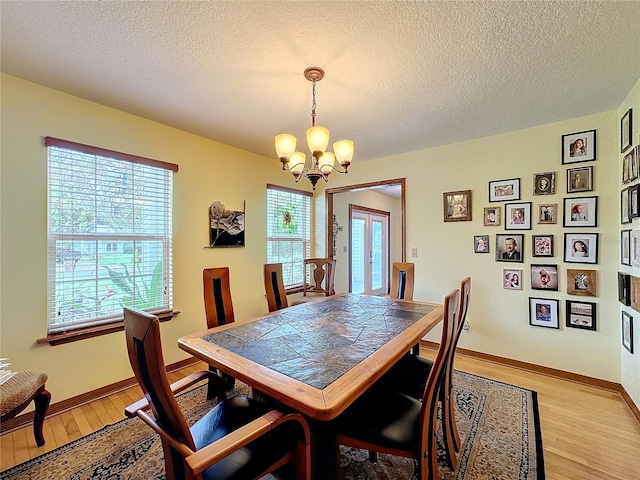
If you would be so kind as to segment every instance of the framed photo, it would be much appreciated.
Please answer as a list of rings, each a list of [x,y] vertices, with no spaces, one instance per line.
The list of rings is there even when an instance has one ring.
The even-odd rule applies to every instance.
[[[557,204],[538,204],[538,224],[557,224]]]
[[[557,265],[531,265],[531,288],[535,290],[543,290],[558,291],[558,276]]]
[[[639,175],[638,155],[637,154],[636,149],[633,149],[623,157],[622,166],[622,183],[624,184],[629,183],[637,179]]]
[[[630,276],[630,304],[631,308],[637,311],[640,311],[640,277]]]
[[[598,256],[598,243],[599,233],[580,233],[572,234],[564,233],[564,261],[570,263],[582,263],[597,264]]]
[[[484,207],[484,226],[499,226],[501,223],[501,209],[500,205],[495,207]]]
[[[622,344],[629,353],[634,354],[633,343],[633,317],[626,312],[622,312]]]
[[[596,270],[579,270],[567,269],[567,293],[572,295],[589,296],[596,296]]]
[[[555,299],[546,299],[529,297],[529,325],[531,325],[559,329],[558,310],[559,300]]]
[[[520,200],[520,178],[514,178],[516,179],[511,179],[492,181],[489,182],[489,202],[498,202],[505,201]]]
[[[533,257],[553,257],[554,255],[553,250],[554,246],[553,241],[553,235],[532,235],[533,253]]]
[[[592,161],[596,159],[596,129],[564,135],[562,137],[562,164],[578,163],[579,162]]]
[[[632,122],[632,108],[629,108],[626,113],[622,117],[620,122],[621,134],[621,152],[623,152],[632,145],[632,139],[631,141],[633,127]]]
[[[522,277],[522,270],[504,269],[503,272],[503,289],[519,290],[523,289],[521,281]]]
[[[534,188],[533,195],[542,195],[555,194],[555,172],[547,172],[545,173],[538,173],[534,174],[534,183],[533,181]]]
[[[640,266],[640,231],[636,230],[632,230],[630,233],[630,258],[631,266]]]
[[[631,265],[630,248],[630,236],[631,230],[622,230],[621,233],[621,264],[626,265]]]
[[[584,302],[580,301],[566,300],[566,325],[567,327],[591,330],[596,330],[596,304],[591,302]]]
[[[567,170],[567,193],[573,193],[589,191],[593,191],[593,166],[584,166],[586,167],[575,168]]]
[[[471,190],[463,190],[465,191],[447,192],[443,193],[444,220],[445,222],[466,221],[471,221],[472,217]]]
[[[628,187],[629,203],[628,211],[630,219],[636,218],[640,216],[639,209],[639,199],[640,189],[639,191],[640,185],[636,185],[638,184]]]
[[[618,292],[619,302],[626,306],[631,306],[631,294],[630,290],[631,284],[631,276],[628,274],[622,272],[618,272]]]
[[[621,214],[621,224],[631,223],[631,218],[629,214],[629,189],[628,188],[621,190],[621,209],[620,207]]]
[[[505,262],[516,262],[523,263],[524,234],[497,234],[496,239],[495,260]]]
[[[521,202],[519,203],[510,203],[505,205],[505,224],[504,226],[505,230],[531,230],[531,212],[532,202]]]
[[[597,195],[592,197],[586,197],[564,198],[564,227],[593,227],[597,226],[597,209],[598,199]]]
[[[489,235],[475,235],[474,238],[474,253],[490,253],[489,246]]]

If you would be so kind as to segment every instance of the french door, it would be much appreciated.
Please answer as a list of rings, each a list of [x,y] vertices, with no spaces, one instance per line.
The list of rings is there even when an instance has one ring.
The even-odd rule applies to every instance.
[[[350,292],[377,295],[382,295],[388,293],[389,245],[389,217],[391,213],[350,204],[349,208],[350,216]]]

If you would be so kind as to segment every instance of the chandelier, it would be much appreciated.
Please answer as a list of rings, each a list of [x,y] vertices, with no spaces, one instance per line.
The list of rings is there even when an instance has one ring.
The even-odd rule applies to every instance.
[[[304,70],[304,77],[312,83],[312,99],[311,114],[312,126],[307,131],[307,141],[311,156],[311,163],[307,164],[305,154],[296,150],[297,138],[289,134],[280,134],[275,137],[275,146],[277,154],[282,164],[282,169],[291,172],[296,183],[304,176],[311,184],[314,190],[318,181],[322,178],[327,183],[329,175],[332,171],[347,174],[353,155],[354,144],[352,140],[340,140],[333,144],[334,153],[326,151],[329,141],[329,130],[324,127],[315,125],[316,109],[316,83],[324,77],[324,69],[317,67],[310,67]],[[335,166],[336,160],[342,168],[342,171]]]

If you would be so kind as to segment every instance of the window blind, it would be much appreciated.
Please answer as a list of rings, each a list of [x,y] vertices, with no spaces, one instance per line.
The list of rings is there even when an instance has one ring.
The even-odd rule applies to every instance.
[[[177,165],[166,163],[47,137],[45,141],[48,153],[48,333],[53,334],[122,320],[124,306],[131,306],[155,313],[171,311],[173,307],[172,272],[172,211],[173,171],[177,171]]]
[[[304,276],[304,259],[310,257],[311,223],[311,193],[267,184],[267,263],[283,263],[283,279],[285,288],[303,284]]]

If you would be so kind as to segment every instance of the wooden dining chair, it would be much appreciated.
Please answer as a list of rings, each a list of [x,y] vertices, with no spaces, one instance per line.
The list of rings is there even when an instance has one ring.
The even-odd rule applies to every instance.
[[[416,473],[419,480],[439,480],[436,439],[438,402],[439,392],[443,387],[447,357],[454,337],[454,330],[459,312],[460,291],[456,289],[447,295],[444,300],[444,314],[440,346],[428,377],[421,401],[398,391],[389,390],[384,382],[375,385],[330,424],[336,439],[336,450],[341,445],[411,458],[416,462]]]
[[[215,267],[203,269],[203,292],[205,312],[207,324],[207,328],[214,328],[218,326],[227,324],[235,321],[234,311],[230,287],[230,275],[228,267]],[[235,379],[231,376],[221,372],[211,366],[209,371],[216,372],[225,380],[227,391],[233,390],[235,383]],[[210,382],[208,398],[212,398],[213,390],[213,384]]]
[[[414,275],[415,267],[414,263],[406,262],[393,262],[392,267],[392,274],[391,287],[389,297],[393,299],[406,300],[413,300],[414,284]],[[419,355],[420,344],[418,343],[412,347],[412,353],[415,355]]]
[[[282,263],[264,264],[264,281],[266,297],[268,305],[269,312],[276,311],[288,307],[288,301],[284,285],[282,269]]]
[[[471,278],[467,277],[461,281],[460,287],[461,297],[457,321],[454,327],[454,334],[449,351],[447,355],[443,385],[439,395],[442,408],[442,432],[445,451],[445,460],[449,467],[454,469],[457,464],[457,454],[461,448],[461,442],[455,418],[455,401],[453,389],[453,369],[457,345],[465,322],[470,300]],[[406,355],[383,377],[388,383],[388,388],[394,388],[416,399],[421,399],[426,386],[427,380],[433,367],[433,361],[426,358],[413,355]]]
[[[413,300],[414,282],[414,275],[415,267],[414,263],[406,262],[393,262],[392,267],[392,278],[391,283],[390,298],[404,300]]]
[[[319,296],[329,296],[335,294],[334,287],[335,272],[336,260],[332,258],[309,258],[304,260],[305,278],[303,284],[303,297],[297,299],[292,303],[296,305],[313,300]],[[307,278],[311,280],[311,283],[307,282]]]
[[[237,396],[226,399],[221,379],[207,371],[196,372],[170,385],[167,378],[162,351],[159,322],[156,317],[144,311],[124,307],[124,323],[127,348],[132,369],[145,397],[124,410],[128,417],[138,416],[159,435],[162,443],[167,480],[193,480],[214,479],[219,480],[256,479],[273,472],[279,478],[310,479],[310,433],[307,423],[300,414],[285,414],[245,396]],[[190,428],[174,395],[209,377],[218,384],[217,397],[222,400],[194,424]]]

